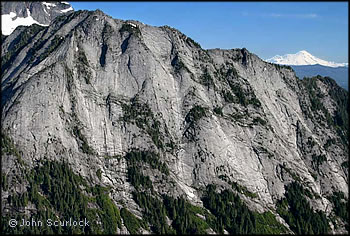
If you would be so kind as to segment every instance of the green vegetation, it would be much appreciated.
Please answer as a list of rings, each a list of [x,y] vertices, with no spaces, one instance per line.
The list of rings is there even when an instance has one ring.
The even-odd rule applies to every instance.
[[[244,82],[244,79],[240,77],[237,71],[234,67],[234,65],[230,63],[226,63],[226,64],[216,71],[214,73],[218,80],[225,81],[230,87],[231,91],[227,91],[226,89],[222,89],[221,93],[225,101],[229,103],[238,103],[245,107],[249,105],[252,105],[257,108],[261,107],[261,103],[257,98],[254,92],[251,88],[243,88],[240,84],[240,82]],[[228,69],[225,68],[228,67]]]
[[[294,181],[299,182],[301,182],[301,177],[300,179],[299,175],[294,172],[289,168],[285,166],[280,165],[280,168],[284,170],[292,177]]]
[[[214,217],[203,209],[196,207],[192,205],[182,198],[175,199],[171,197],[164,195],[163,199],[167,214],[172,221],[172,226],[176,231],[176,233],[181,235],[188,234],[205,234],[209,226],[207,222],[203,219],[196,214],[201,214],[207,218],[205,219],[211,218],[213,221]]]
[[[255,212],[253,213],[255,218],[256,226],[256,230],[255,230],[257,234],[278,234],[285,233],[287,232],[287,228],[276,220],[276,217],[269,211],[268,211],[261,214]]]
[[[174,68],[176,73],[178,73],[183,70],[188,71],[186,72],[191,73],[190,70],[189,70],[178,56],[179,55],[176,55],[171,62],[171,64]]]
[[[230,77],[237,78],[239,77],[237,70],[234,68],[232,64],[230,64],[230,66],[228,70],[226,72],[226,77]]]
[[[317,182],[318,176],[316,173],[310,172],[311,175]]]
[[[132,150],[125,155],[125,159],[127,160],[128,164],[133,166],[140,162],[148,163],[152,169],[158,169],[158,170],[166,175],[169,175],[169,170],[166,164],[160,161],[159,159],[159,155],[151,151],[144,151]]]
[[[322,163],[326,162],[327,159],[325,155],[317,155],[313,154],[312,157],[312,162],[311,162],[314,169],[318,171],[319,171],[319,166],[323,164]]]
[[[210,217],[208,213],[193,206],[183,199],[174,200],[171,196],[162,195],[163,201],[156,196],[152,196],[151,194],[156,195],[153,188],[153,184],[149,177],[142,174],[138,165],[141,162],[148,163],[152,169],[157,169],[168,175],[169,172],[165,164],[162,164],[154,153],[143,151],[139,152],[133,151],[126,154],[125,158],[126,158],[128,165],[128,181],[134,186],[136,191],[133,192],[133,198],[138,205],[142,208],[143,216],[143,220],[147,222],[150,226],[150,229],[157,234],[194,233],[205,233],[205,229],[209,228],[208,224],[202,219],[196,215],[199,211],[203,215]],[[139,232],[142,222],[137,219],[131,219],[127,228],[132,232]],[[167,221],[167,215],[172,221],[172,227],[168,226]],[[125,216],[123,212],[122,219],[133,217],[131,216]],[[141,227],[146,228],[145,224]]]
[[[245,93],[241,87],[239,85],[235,84],[229,82],[229,84],[233,93],[235,94],[238,100],[238,104],[239,103],[244,106],[247,106],[248,104],[247,99],[245,95]]]
[[[294,233],[299,234],[324,234],[328,233],[329,229],[328,219],[324,213],[318,210],[315,212],[310,205],[305,196],[306,195],[310,196],[312,194],[307,190],[305,190],[298,182],[294,182],[286,187],[286,198],[281,199],[277,204],[277,211],[280,215],[290,226]]]
[[[256,98],[252,90],[251,92],[251,96],[253,96],[253,97],[249,99],[245,94],[247,94],[247,92],[243,91],[243,89],[238,85],[231,85],[231,88],[233,92],[236,96],[238,100],[238,101],[241,105],[246,106],[250,104],[251,104],[255,107],[260,107],[261,105],[260,101]]]
[[[268,212],[261,214],[250,211],[248,207],[242,202],[239,196],[228,190],[224,190],[219,193],[216,192],[216,185],[208,185],[202,199],[204,206],[211,211],[212,214],[216,216],[216,218],[212,224],[215,231],[222,234],[225,228],[230,234],[260,234],[269,233],[280,234],[286,232],[286,228],[276,220],[272,213]]]
[[[101,181],[102,177],[102,173],[101,169],[98,169],[96,173],[96,174],[100,181]]]
[[[151,230],[158,234],[205,234],[207,229],[209,229],[210,225],[215,222],[215,217],[204,209],[191,205],[188,201],[181,198],[175,199],[164,194],[161,201],[156,197],[154,197],[147,193],[137,191],[139,192],[133,192],[133,198],[143,210],[143,220],[147,221],[150,225]],[[169,217],[172,221],[171,226],[168,226],[166,218]],[[137,223],[132,226],[138,228],[140,224]],[[199,213],[202,217],[198,216]]]
[[[253,124],[259,124],[263,125],[263,126],[267,124],[267,121],[266,121],[260,117],[255,117],[253,120]]]
[[[305,115],[311,119],[315,119],[319,123],[321,118],[327,123],[329,127],[333,127],[336,131],[342,143],[346,146],[348,146],[348,128],[349,120],[348,116],[349,112],[348,97],[348,92],[337,85],[335,81],[328,77],[315,76],[317,77],[305,78],[303,80],[299,80],[300,85],[304,87],[306,91],[307,97],[312,105],[308,106],[304,103],[301,103],[301,107]],[[330,97],[335,101],[336,109],[334,116],[332,116],[323,104],[322,98],[324,96],[317,85],[316,81],[318,80],[326,84],[330,87],[329,92]]]
[[[11,139],[2,129],[0,138],[1,150],[1,156],[4,154],[12,155],[16,157],[19,164],[24,165],[24,163],[22,159],[19,151],[16,147],[12,139]]]
[[[201,48],[200,44],[193,40],[192,38],[188,37],[187,36],[186,41],[187,43],[192,46],[193,45],[198,48]]]
[[[15,157],[20,157],[20,156],[19,152],[15,146],[15,145],[12,139],[2,131],[1,133],[1,137],[0,141],[1,145],[1,155],[5,154],[12,155],[17,156]]]
[[[149,177],[150,176],[144,176],[144,175],[140,173],[140,169],[134,166],[130,166],[127,170],[127,181],[131,183],[135,188],[136,190],[140,190],[141,186],[144,189],[149,189],[153,190],[153,186],[152,182]]]
[[[82,48],[81,46],[77,47],[79,48],[77,52],[77,58],[79,62],[86,66],[89,66],[88,60],[85,53]]]
[[[119,210],[115,205],[106,192],[109,190],[105,188],[100,186],[95,186],[97,187],[92,188],[92,194],[96,196],[96,202],[100,207],[102,211],[100,212],[99,216],[100,216],[104,231],[103,233],[106,234],[114,234],[117,232],[117,228],[121,228],[121,218]]]
[[[69,95],[72,99],[73,98],[72,96],[73,86],[74,88],[73,73],[72,71],[65,63],[64,68],[64,69],[67,81],[66,84],[67,89],[69,93]],[[74,106],[74,103],[71,105]]]
[[[149,223],[150,224],[150,228],[154,233],[159,234],[174,234],[174,230],[169,227],[166,220],[166,210],[164,205],[163,202],[155,197],[153,197],[149,194],[144,192],[133,192],[133,198],[138,205],[142,208],[143,212],[143,219]]]
[[[148,176],[144,176],[141,172],[141,168],[143,163],[149,164],[152,169],[158,169],[162,173],[169,176],[169,170],[166,164],[161,162],[158,155],[156,153],[149,151],[142,151],[134,150],[129,152],[124,156],[127,161],[127,176],[128,180],[138,191],[142,189],[146,190],[149,189],[153,192],[153,187],[152,182]]]
[[[123,157],[127,160],[127,181],[131,183],[135,188],[137,192],[144,190],[144,191],[149,190],[153,193],[154,191],[152,182],[149,176],[144,176],[142,173],[142,168],[144,163],[148,163],[151,169],[156,169],[167,176],[169,175],[169,170],[166,164],[159,160],[159,155],[155,153],[150,151],[145,151],[133,150],[129,152]]]
[[[349,230],[349,223],[348,225],[349,219],[349,214],[348,210],[349,208],[348,199],[346,198],[344,193],[340,191],[336,191],[338,192],[334,192],[331,196],[327,197],[332,203],[333,205],[333,212],[334,212],[336,216],[340,217],[346,225],[346,229]]]
[[[103,37],[110,36],[113,34],[113,29],[111,25],[107,22],[104,24],[104,27],[102,33]]]
[[[90,155],[94,154],[94,153],[93,149],[89,146],[86,137],[81,133],[81,129],[77,127],[79,126],[74,126],[73,129],[73,133],[76,138],[78,138],[79,142],[79,147],[82,151],[83,152]]]
[[[266,62],[271,65],[272,65],[278,70],[284,69],[293,70],[291,66],[287,65],[284,65],[272,63]]]
[[[79,76],[84,78],[86,84],[91,84],[92,75],[89,69],[90,67],[87,57],[82,47],[80,46],[78,46],[77,57],[77,61],[76,65],[78,73]]]
[[[121,221],[119,211],[111,200],[108,195],[108,189],[100,186],[90,187],[87,183],[81,176],[74,174],[68,164],[63,162],[51,161],[46,160],[26,174],[26,180],[28,184],[27,190],[20,195],[12,194],[8,197],[8,202],[13,209],[21,209],[31,203],[36,207],[37,211],[33,216],[38,220],[45,222],[49,219],[56,220],[65,219],[84,220],[86,218],[89,222],[89,226],[83,227],[50,227],[45,224],[41,227],[17,227],[13,228],[7,227],[9,219],[14,218],[18,220],[25,218],[24,214],[12,211],[2,217],[3,233],[9,234],[24,233],[39,234],[43,233],[52,234],[79,234],[86,233],[90,234],[107,233],[116,233],[116,229],[121,226]],[[99,219],[103,225],[96,224]]]
[[[328,139],[324,146],[325,149],[328,149],[331,145],[336,144],[336,139],[332,138],[331,138],[329,139]]]
[[[154,116],[152,111],[146,103],[142,103],[138,102],[137,98],[133,98],[130,105],[123,103],[121,103],[124,115],[121,120],[128,123],[135,124],[139,128],[145,131],[151,138],[154,144],[159,148],[163,148],[164,146],[162,140],[162,136],[160,130],[160,123]]]
[[[152,160],[148,161],[146,157],[151,157],[153,160],[152,155],[144,155],[146,154],[132,152],[131,154],[127,153],[126,157],[128,165],[128,181],[134,186],[136,191],[132,192],[133,198],[138,205],[142,208],[143,212],[143,220],[149,223],[152,231],[158,234],[165,234],[173,232],[168,226],[166,220],[166,214],[164,206],[161,201],[147,193],[149,191],[154,194],[153,184],[149,177],[150,176],[145,176],[140,172],[140,168],[137,167],[138,162],[143,161],[149,162],[155,164],[156,162]],[[127,226],[133,231],[137,231],[140,226],[139,222],[136,222],[136,225],[131,223]]]
[[[330,85],[332,87],[329,90],[330,97],[335,101],[336,105],[336,110],[335,114],[333,118],[333,123],[340,138],[342,142],[345,146],[348,146],[349,128],[348,130],[349,124],[349,102],[348,91],[338,86],[334,80],[328,77],[324,77],[323,80],[325,83]]]
[[[348,169],[349,167],[348,163],[350,162],[348,161],[344,161],[341,165],[344,169]]]
[[[197,122],[201,119],[206,116],[207,110],[207,108],[204,108],[199,105],[194,105],[196,106],[192,107],[188,113],[185,118],[185,121],[188,125],[184,133],[184,136],[190,141],[196,141],[196,128]]]
[[[222,90],[222,94],[224,98],[225,101],[229,103],[234,103],[232,102],[238,103],[245,107],[251,104],[252,105],[257,108],[261,107],[261,103],[260,102],[256,97],[256,96],[252,90],[248,91],[246,91],[238,84],[233,82],[232,79],[227,79],[227,81],[230,87],[232,92],[234,93],[235,97],[228,91]]]
[[[252,198],[256,198],[259,196],[255,193],[251,192],[244,186],[240,185],[236,182],[231,183],[230,181],[231,185],[232,183],[232,188],[248,197]]]
[[[60,105],[59,107],[59,111],[61,116],[65,114],[64,108],[63,105]]]
[[[140,231],[141,227],[146,228],[147,228],[147,226],[143,221],[139,219],[130,212],[125,208],[122,208],[120,212],[121,216],[126,227],[130,234],[138,234],[142,233]]]
[[[0,41],[1,39],[1,42],[4,42],[8,36],[9,35],[5,35],[1,34],[0,38],[1,37]]]
[[[307,144],[310,148],[313,148],[316,144],[316,143],[313,139],[312,137],[308,137]],[[327,140],[327,144],[328,142],[330,140]]]
[[[223,114],[222,107],[214,107],[213,112],[214,110],[214,114],[215,113],[218,115],[223,116]]]
[[[221,92],[225,101],[225,102],[230,103],[232,103],[236,101],[235,97],[233,96],[231,92],[226,90],[222,90]]]
[[[137,36],[141,36],[141,32],[138,26],[134,27],[134,26],[128,23],[124,23],[120,29],[119,32],[121,33],[126,32],[130,32],[128,33],[133,34]]]
[[[30,44],[38,33],[45,28],[45,27],[35,24],[32,25],[27,27],[23,26],[20,26],[17,28],[22,27],[26,28],[24,29],[23,29],[21,33],[12,41],[8,48],[8,52],[4,55],[2,55],[1,60],[1,68],[4,73],[12,63],[23,48]]]
[[[195,105],[195,106],[191,108],[187,115],[186,114],[185,121],[188,123],[194,123],[200,120],[201,118],[206,116],[207,109],[202,107],[199,105]]]
[[[204,73],[200,76],[199,80],[202,85],[206,86],[209,91],[210,87],[214,87],[215,88],[214,80],[213,79],[210,75],[207,68],[205,68]]]
[[[7,175],[4,173],[2,173],[1,180],[1,188],[3,191],[7,191],[9,186],[8,183],[7,179]]]
[[[253,106],[257,108],[260,107],[261,107],[261,103],[260,102],[256,97],[254,93],[252,93],[252,98],[251,98],[248,100],[248,104],[252,104]]]
[[[51,53],[57,49],[65,39],[65,37],[57,35],[55,35],[55,36],[51,41],[50,45],[46,48],[45,52],[41,54],[40,55],[36,61],[35,60],[34,65],[36,65],[40,63],[42,61]]]
[[[228,177],[225,175],[221,175],[217,177],[226,182],[232,186],[232,189],[236,190],[238,192],[243,194],[248,197],[253,198],[255,198],[259,196],[255,193],[249,191],[246,187],[241,185],[236,182],[234,182],[230,181]]]

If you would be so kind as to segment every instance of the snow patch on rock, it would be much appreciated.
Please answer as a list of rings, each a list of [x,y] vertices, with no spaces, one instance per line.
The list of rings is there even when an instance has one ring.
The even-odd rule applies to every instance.
[[[61,10],[62,13],[66,13],[67,12],[75,10],[71,7],[69,7],[69,8]]]
[[[7,14],[1,15],[1,30],[3,35],[10,35],[16,28],[16,27],[21,25],[25,26],[29,26],[33,24],[37,24],[39,25],[46,26],[48,25],[41,24],[35,20],[31,17],[29,9],[27,9],[27,11],[28,17],[15,17],[17,16],[16,13],[12,12],[9,13],[11,14]],[[14,20],[12,19],[15,18]]]
[[[49,10],[51,7],[55,7],[57,5],[55,4],[46,2],[42,2],[43,6],[44,4]]]

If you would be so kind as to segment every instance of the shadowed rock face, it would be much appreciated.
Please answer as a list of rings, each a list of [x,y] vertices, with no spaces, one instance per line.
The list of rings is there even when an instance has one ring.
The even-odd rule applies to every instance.
[[[185,196],[191,203],[201,205],[202,189],[210,183],[229,189],[234,181],[256,195],[254,198],[238,193],[250,208],[259,212],[276,209],[276,201],[284,196],[286,185],[297,179],[306,188],[321,197],[311,199],[312,206],[329,214],[333,210],[326,196],[337,190],[348,194],[348,172],[344,167],[348,157],[347,116],[341,116],[341,110],[348,101],[348,93],[326,78],[299,81],[292,69],[265,62],[245,49],[219,50],[204,50],[194,41],[173,28],[167,27],[152,27],[136,21],[125,21],[113,19],[100,11],[78,11],[54,19],[50,27],[19,28],[2,43],[3,66],[1,87],[2,91],[2,128],[4,133],[11,138],[21,153],[23,162],[30,168],[37,166],[40,159],[67,161],[73,170],[93,183],[112,187],[111,198],[119,207],[121,199],[135,214],[142,215],[131,194],[134,189],[126,176],[128,163],[124,156],[132,150],[138,149],[157,153],[160,161],[167,165],[169,172],[167,176],[145,164],[141,169],[144,175],[149,176],[157,193],[175,196]],[[5,154],[2,160],[3,172],[13,176],[12,171],[19,165],[13,155]],[[25,35],[28,43],[22,45],[20,40]],[[333,119],[340,116],[341,121],[335,125]],[[19,192],[24,190],[19,187],[14,190]],[[16,186],[22,185],[14,180]]]
[[[58,16],[65,14],[69,12],[73,11],[73,9],[69,3],[65,2],[27,2],[5,1],[1,3],[1,15],[9,14],[11,13],[15,13],[15,17],[11,19],[14,21],[19,17],[22,18],[26,18],[30,15],[34,20],[40,24],[45,25],[49,25],[52,20]],[[8,22],[2,22],[6,24]]]

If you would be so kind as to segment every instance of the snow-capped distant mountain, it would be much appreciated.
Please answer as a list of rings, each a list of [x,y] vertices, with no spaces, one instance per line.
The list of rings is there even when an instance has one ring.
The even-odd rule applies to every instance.
[[[315,65],[317,64],[330,67],[341,67],[348,66],[348,63],[339,63],[326,61],[316,57],[304,50],[302,50],[295,54],[287,54],[282,56],[278,55],[266,60],[268,62],[284,65]]]
[[[14,31],[16,27],[21,25],[28,26],[33,24],[37,24],[45,26],[49,25],[54,18],[58,16],[74,10],[71,5],[67,2],[13,2],[7,1],[5,2],[1,2],[1,33],[4,35],[9,35]]]

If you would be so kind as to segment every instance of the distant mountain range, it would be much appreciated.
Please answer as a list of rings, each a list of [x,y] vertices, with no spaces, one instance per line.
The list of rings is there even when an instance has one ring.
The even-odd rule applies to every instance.
[[[299,65],[301,66],[293,65],[291,66],[294,70],[299,78],[310,77],[317,75],[326,76],[333,78],[338,84],[338,85],[347,90],[348,90],[348,67],[335,67],[337,68],[318,65],[319,64],[315,65]]]
[[[284,65],[290,65],[294,70],[299,78],[310,77],[318,75],[332,77],[338,84],[338,85],[347,90],[348,90],[348,63],[339,63],[326,61],[318,58],[314,56],[308,52],[303,50],[295,54],[288,54],[281,56],[277,55],[271,58],[266,60],[267,62]]]

